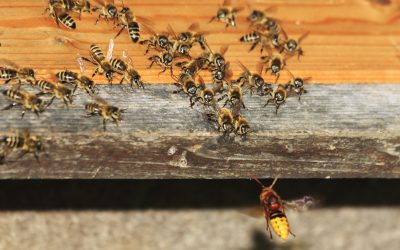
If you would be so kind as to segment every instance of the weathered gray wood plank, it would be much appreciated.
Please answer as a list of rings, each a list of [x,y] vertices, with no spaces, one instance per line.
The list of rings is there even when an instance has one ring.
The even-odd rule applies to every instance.
[[[147,86],[146,90],[132,89],[125,85],[101,86],[99,95],[112,104],[127,110],[120,128],[107,122],[107,133],[103,132],[101,119],[97,117],[85,118],[84,103],[91,99],[80,90],[69,110],[65,109],[62,103],[57,101],[39,118],[29,112],[21,121],[19,108],[1,112],[0,132],[5,133],[11,128],[29,128],[32,133],[42,135],[46,141],[49,157],[42,156],[38,165],[30,155],[20,160],[9,156],[8,162],[0,167],[0,178],[248,178],[252,176],[269,177],[279,174],[284,177],[400,177],[400,85],[375,85],[364,84],[360,85],[307,85],[308,92],[299,103],[295,97],[289,99],[276,116],[272,105],[264,108],[266,97],[246,96],[246,109],[241,113],[249,120],[254,132],[245,140],[238,138],[232,141],[222,139],[205,117],[205,108],[199,105],[191,109],[185,96],[171,93],[175,87],[162,85]],[[174,145],[179,150],[170,157],[167,150]],[[0,105],[6,107],[7,101],[1,96]]]

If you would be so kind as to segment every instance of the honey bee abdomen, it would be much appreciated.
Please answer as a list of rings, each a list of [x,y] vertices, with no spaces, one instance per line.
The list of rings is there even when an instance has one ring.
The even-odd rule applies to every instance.
[[[289,234],[289,226],[287,218],[285,214],[280,211],[276,211],[278,212],[273,212],[270,216],[270,223],[273,230],[278,237],[283,240],[287,239],[287,238]]]
[[[254,33],[250,33],[245,35],[240,38],[240,41],[243,42],[251,42],[255,41],[259,39],[259,37],[257,33],[253,32]]]
[[[8,80],[9,79],[15,78],[17,76],[17,72],[15,70],[9,69],[1,69],[0,72],[0,79]]]
[[[105,57],[102,51],[99,47],[95,45],[91,45],[90,48],[92,58],[96,60],[97,61],[101,61],[105,59]]]
[[[78,77],[76,73],[69,71],[68,71],[57,72],[56,77],[57,77],[59,81],[70,83],[74,83],[77,79],[77,77]]]
[[[140,38],[140,30],[139,26],[137,22],[130,22],[128,25],[128,32],[131,39],[134,43],[138,42]]]
[[[8,147],[13,148],[22,148],[24,144],[24,138],[15,136],[11,136],[6,138],[5,137],[5,142]]]
[[[62,13],[62,14],[58,16],[59,21],[63,24],[68,28],[72,29],[76,29],[76,24],[72,17],[67,13]]]

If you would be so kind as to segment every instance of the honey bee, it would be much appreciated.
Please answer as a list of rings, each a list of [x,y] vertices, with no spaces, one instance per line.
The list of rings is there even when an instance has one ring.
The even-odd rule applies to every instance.
[[[240,115],[236,115],[234,118],[234,134],[242,137],[246,137],[248,133],[252,132],[250,126],[248,122],[244,117]]]
[[[37,80],[33,85],[33,86],[37,86],[41,91],[40,95],[43,94],[50,94],[53,96],[51,102],[56,98],[61,99],[64,103],[67,108],[68,108],[68,104],[72,104],[73,100],[73,91],[65,86],[61,84],[58,84],[50,82],[43,80]]]
[[[235,27],[236,27],[236,14],[244,8],[234,8],[230,7],[231,5],[231,0],[224,0],[223,4],[222,5],[218,10],[216,16],[213,16],[209,22],[211,23],[212,22],[215,20],[219,21],[220,22],[226,23],[225,29],[226,28],[230,26]]]
[[[154,63],[155,63],[163,68],[163,69],[159,74],[159,75],[169,69],[170,71],[171,76],[173,75],[173,71],[172,64],[174,58],[173,54],[168,51],[163,51],[165,52],[161,52],[157,55],[154,55],[149,58],[148,58],[151,62],[151,63],[148,68],[151,68]]]
[[[265,70],[265,72],[266,72],[270,71],[272,75],[275,75],[276,77],[276,81],[278,80],[280,75],[280,71],[284,69],[286,65],[286,60],[290,57],[286,56],[285,56],[279,53],[272,53],[270,51],[268,56],[263,56],[261,57],[262,61],[260,64],[264,66],[265,65],[267,66]]]
[[[23,133],[19,132],[8,135],[0,137],[0,142],[4,144],[3,153],[0,157],[0,164],[4,160],[6,156],[13,150],[17,150],[22,151],[18,158],[22,158],[25,154],[29,153],[33,154],[37,162],[39,162],[39,153],[44,150],[43,144],[41,140],[38,136],[33,136],[28,132]]]
[[[176,63],[175,65],[181,68],[183,73],[189,74],[193,77],[195,77],[198,72],[203,68],[206,62],[203,57],[199,57],[194,59],[193,59],[190,61],[185,61]]]
[[[209,120],[216,123],[218,132],[223,132],[224,137],[225,136],[229,136],[234,130],[234,116],[230,110],[226,108],[216,108],[216,112],[207,114]]]
[[[222,67],[215,67],[211,69],[212,80],[214,84],[216,84],[221,90],[222,92],[223,88],[223,85],[226,84],[226,85],[230,83],[229,82],[233,74],[232,70],[230,70],[230,63],[228,62]]]
[[[147,39],[140,41],[139,44],[143,45],[147,45],[147,48],[145,54],[147,54],[148,53],[150,49],[167,51],[172,47],[172,44],[169,39],[169,35],[167,33],[163,33],[159,34],[157,33],[148,26],[147,25],[143,25],[143,29],[152,35]]]
[[[106,130],[106,121],[109,120],[113,121],[117,126],[119,126],[119,122],[122,121],[122,114],[126,111],[125,109],[121,109],[117,107],[109,105],[107,102],[99,97],[96,97],[94,102],[88,103],[85,104],[85,109],[88,113],[86,117],[89,117],[97,115],[101,116],[103,119],[103,128],[105,132]]]
[[[275,90],[273,91],[272,96],[271,98],[267,100],[267,103],[263,106],[265,107],[272,101],[276,107],[276,111],[275,113],[277,114],[279,107],[286,102],[286,100],[289,94],[288,89],[288,85],[285,85],[279,84]]]
[[[175,85],[180,89],[172,93],[178,93],[182,92],[189,96],[190,100],[190,107],[193,107],[195,103],[196,95],[200,85],[196,83],[194,78],[189,74],[183,73],[181,73],[177,79],[174,75],[173,77],[176,81]]]
[[[263,11],[262,11],[255,9],[250,9],[252,8],[248,5],[250,12],[249,16],[246,18],[250,23],[250,27],[255,26],[262,23],[268,18],[269,18],[266,14],[266,12],[270,12],[275,11],[275,7],[273,6],[267,8]]]
[[[169,49],[170,51],[174,56],[175,57],[184,57],[190,59],[191,59],[190,52],[192,45],[191,43],[181,41],[177,35],[175,33],[171,25],[167,25],[168,33],[175,38],[171,41],[171,45]]]
[[[282,33],[284,37],[285,41],[282,45],[281,52],[287,53],[288,55],[292,56],[296,54],[297,54],[298,60],[301,58],[299,57],[304,55],[304,53],[300,45],[303,39],[304,39],[309,35],[309,31],[305,33],[296,40],[294,39],[288,39],[288,37],[285,31],[282,28]]]
[[[229,48],[229,46],[222,46],[220,49],[219,53],[215,53],[210,49],[206,43],[208,50],[207,52],[203,52],[200,56],[202,58],[207,62],[209,68],[221,68],[225,66],[226,65],[226,61],[224,57],[225,54]]]
[[[253,178],[262,187],[262,191],[259,197],[260,203],[263,210],[263,214],[266,220],[266,229],[272,239],[272,231],[282,240],[286,240],[290,234],[293,236],[295,236],[291,231],[289,224],[288,219],[285,213],[285,207],[289,207],[297,209],[302,208],[306,208],[312,205],[314,201],[312,197],[306,196],[301,199],[293,201],[288,201],[282,200],[273,187],[276,183],[279,177],[276,177],[271,185],[267,187],[262,184],[260,180]]]
[[[231,83],[229,84],[228,93],[222,95],[218,100],[219,101],[226,99],[226,100],[223,106],[224,107],[229,103],[232,108],[235,107],[241,107],[246,108],[243,99],[243,91],[241,86],[237,84]]]
[[[273,89],[272,90],[272,85],[264,81],[263,77],[261,76],[262,72],[262,64],[258,64],[257,69],[257,73],[251,73],[249,69],[245,67],[240,61],[239,64],[243,71],[244,72],[239,75],[239,77],[235,82],[241,86],[248,86],[246,87],[250,89],[251,95],[255,89],[260,95],[267,95],[271,93],[272,93]]]
[[[119,13],[118,14],[118,18],[120,22],[116,25],[121,27],[120,31],[117,34],[114,39],[118,37],[125,28],[127,29],[130,39],[131,37],[132,42],[136,43],[139,41],[140,37],[140,28],[139,23],[135,20],[137,19],[131,10],[127,7],[123,7]]]
[[[12,87],[14,88],[7,89],[3,91],[3,95],[5,96],[12,101],[12,103],[1,110],[7,110],[18,105],[18,106],[22,106],[22,111],[21,118],[23,118],[27,109],[33,111],[38,117],[40,112],[41,113],[52,103],[52,99],[49,103],[43,100],[36,95],[30,93],[23,90],[19,87]]]
[[[280,48],[278,47],[282,45],[281,44],[280,40],[276,40],[275,36],[271,36],[270,34],[257,31],[252,32],[245,35],[240,38],[240,42],[245,43],[252,43],[252,45],[249,50],[249,52],[253,50],[257,45],[261,45],[260,52],[261,53],[266,49],[270,50],[273,48]]]
[[[110,61],[112,57],[112,51],[113,43],[111,39],[109,46],[109,49],[106,57],[98,46],[93,44],[90,47],[90,53],[91,59],[85,58],[86,57],[81,57],[82,59],[91,63],[96,66],[97,66],[94,73],[92,75],[93,78],[97,73],[101,75],[105,73],[109,83],[112,84],[113,76],[114,73],[116,73]]]
[[[120,83],[121,84],[124,82],[122,81],[127,81],[133,89],[134,84],[135,86],[139,88],[144,88],[144,84],[145,84],[141,79],[141,75],[137,72],[133,66],[132,59],[128,56],[126,51],[124,51],[124,53],[123,57],[127,59],[125,60],[128,60],[127,67],[129,67],[125,71],[121,80]]]
[[[36,81],[35,77],[35,73],[33,69],[31,68],[22,68],[20,67],[15,63],[5,59],[0,59],[0,63],[4,63],[5,67],[0,67],[0,80],[5,80],[4,84],[6,84],[14,80],[17,80],[19,84],[23,83],[24,82],[31,84]]]
[[[299,101],[300,99],[302,94],[309,92],[305,89],[304,88],[304,83],[309,82],[307,81],[311,80],[311,77],[304,78],[296,77],[289,71],[292,77],[292,78],[286,85],[287,87],[285,88],[289,89],[289,92],[295,92],[298,96]]]
[[[114,0],[94,0],[101,6],[97,6],[92,9],[92,11],[100,13],[95,23],[96,24],[98,23],[101,18],[103,18],[108,22],[109,19],[113,20],[114,24],[115,24],[119,17],[118,16],[118,11],[116,6],[115,5]]]
[[[48,6],[45,10],[45,13],[49,11],[49,15],[56,21],[56,23],[58,27],[61,22],[66,28],[71,29],[76,29],[76,23],[72,17],[66,12],[66,8],[70,8],[65,6],[66,2],[67,4],[71,3],[69,1],[59,0],[49,0],[49,2]]]
[[[81,74],[67,70],[59,72],[55,74],[59,82],[64,84],[65,83],[74,84],[75,86],[73,90],[72,89],[72,93],[76,93],[75,92],[78,87],[85,90],[89,95],[93,95],[96,91],[96,86],[93,80],[90,78]]]
[[[199,23],[195,22],[190,25],[187,30],[189,31],[182,32],[179,34],[177,38],[179,42],[190,44],[191,46],[195,44],[195,43],[199,44],[202,50],[206,50],[206,41],[204,35],[208,34],[206,33],[208,32],[199,32],[200,28]]]
[[[199,85],[197,89],[196,95],[195,102],[199,102],[204,105],[206,106],[210,106],[215,107],[216,105],[216,98],[215,100],[216,93],[220,92],[221,85],[218,85],[211,88],[207,88],[205,85],[204,81],[200,75],[199,78]]]

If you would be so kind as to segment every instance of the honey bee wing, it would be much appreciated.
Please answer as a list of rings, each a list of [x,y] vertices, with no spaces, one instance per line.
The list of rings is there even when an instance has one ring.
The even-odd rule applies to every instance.
[[[262,73],[262,72],[264,64],[262,63],[258,63],[256,66],[256,70],[257,74],[259,74],[261,77]]]
[[[226,79],[229,79],[227,80],[231,79],[232,75],[233,77],[233,72],[230,68],[230,62],[227,62],[225,65],[225,71]]]
[[[124,61],[126,61],[128,65],[132,66],[133,65],[133,61],[131,57],[129,55],[127,50],[123,50],[122,59],[123,57]]]
[[[112,56],[113,56],[114,44],[114,40],[112,39],[110,39],[108,47],[107,55],[106,56],[106,60],[109,60],[107,61],[111,60]]]
[[[150,26],[154,25],[154,22],[151,20],[142,16],[136,16],[136,20],[141,24],[144,25],[142,24],[148,25],[152,25]]]
[[[16,69],[19,69],[20,68],[18,64],[15,63],[10,60],[2,58],[0,60],[0,65],[2,65],[6,67],[6,68],[9,67]]]
[[[109,105],[104,99],[99,96],[95,96],[94,98],[93,96],[93,100],[98,103],[101,104],[105,105]]]
[[[198,31],[200,28],[200,24],[197,22],[195,22],[191,24],[188,28],[189,31]]]
[[[222,5],[224,7],[232,5],[231,4],[231,0],[224,0],[224,1]]]
[[[174,39],[177,39],[177,36],[172,27],[169,23],[167,26],[167,30],[168,34],[171,34],[169,35],[173,36]]]
[[[223,57],[229,48],[229,46],[227,45],[223,46],[220,48],[220,53]]]
[[[299,45],[302,41],[304,39],[308,36],[310,32],[308,31],[306,32],[301,36],[300,37],[298,40]]]
[[[284,37],[285,41],[289,40],[288,39],[288,36],[285,30],[285,28],[284,30],[281,26],[281,32]]]
[[[157,34],[149,25],[143,24],[142,23],[143,30],[147,33],[151,35],[156,36]]]
[[[106,1],[104,0],[95,0],[93,1],[100,5],[105,6],[106,5]]]
[[[232,9],[232,13],[237,13],[245,9],[243,8],[245,7],[236,7]]]
[[[80,71],[82,74],[85,70],[84,62],[81,55],[78,53],[77,52],[77,56],[76,58],[78,65],[80,69]]]
[[[250,72],[250,70],[244,65],[243,64],[241,61],[238,61],[238,63],[242,70],[246,72]]]
[[[306,77],[302,79],[304,82],[309,82],[311,79],[312,81],[312,77]]]

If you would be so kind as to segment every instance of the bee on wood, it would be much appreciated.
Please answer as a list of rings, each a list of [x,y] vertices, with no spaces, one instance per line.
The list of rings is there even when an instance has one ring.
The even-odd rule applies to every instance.
[[[288,71],[292,77],[292,79],[286,84],[286,88],[289,89],[289,92],[294,92],[298,95],[298,99],[300,100],[303,93],[307,93],[308,92],[305,88],[304,90],[304,83],[307,83],[310,79],[311,81],[311,77],[304,78],[296,77],[289,71]]]
[[[49,11],[49,15],[56,21],[57,26],[59,26],[59,23],[63,24],[66,28],[71,29],[76,29],[76,23],[72,17],[68,14],[66,8],[70,8],[65,5],[70,3],[70,1],[58,0],[49,0],[49,2],[48,6],[45,10],[45,13]]]
[[[215,67],[211,69],[211,74],[213,83],[217,85],[222,92],[223,90],[223,84],[228,85],[233,74],[232,70],[230,70],[230,63],[228,62],[222,67]]]
[[[263,11],[258,10],[256,9],[252,9],[248,4],[248,9],[250,10],[250,14],[249,15],[246,19],[250,22],[250,27],[257,26],[257,25],[262,23],[267,19],[269,18],[266,13],[269,12],[275,11],[275,7],[273,6],[267,8]]]
[[[229,136],[234,130],[234,116],[232,112],[229,109],[225,108],[216,108],[216,112],[207,114],[209,120],[216,123],[218,132],[223,132],[224,137],[225,136]]]
[[[236,115],[235,117],[234,115],[234,131],[235,135],[243,137],[246,137],[248,133],[252,132],[250,126],[248,122],[244,117],[240,115]]]
[[[241,107],[246,108],[244,102],[243,97],[244,91],[243,91],[241,86],[237,84],[231,83],[228,86],[228,92],[222,95],[218,100],[218,102],[222,100],[226,99],[226,100],[223,106],[224,107],[229,103],[231,107],[231,108],[236,107]]]
[[[216,20],[220,22],[222,22],[226,24],[225,28],[230,27],[228,26],[236,27],[236,14],[244,8],[232,8],[231,5],[231,0],[224,0],[223,4],[222,5],[218,10],[216,16],[213,16],[209,22],[210,23]]]
[[[29,132],[21,133],[22,132],[17,132],[12,134],[0,137],[0,142],[4,144],[3,151],[0,157],[0,164],[4,160],[6,156],[14,150],[17,150],[21,152],[18,158],[21,158],[28,153],[32,153],[34,156],[37,162],[39,162],[39,153],[44,150],[43,144],[40,138],[36,136],[32,136]]]
[[[111,120],[113,122],[118,126],[119,126],[119,122],[122,121],[122,114],[126,111],[125,109],[121,109],[117,107],[109,105],[106,101],[99,97],[96,97],[94,102],[88,103],[85,104],[85,109],[88,113],[86,117],[91,117],[97,115],[102,117],[103,119],[103,128],[105,132],[106,130],[106,122],[107,120]]]
[[[147,49],[146,50],[145,55],[150,51],[148,50],[153,49],[158,51],[162,50],[163,51],[169,51],[172,46],[172,44],[170,40],[169,39],[169,34],[165,33],[158,34],[148,26],[147,25],[143,25],[143,29],[152,35],[147,39],[140,41],[139,44],[143,45],[147,45]]]
[[[270,51],[268,56],[263,56],[261,57],[262,61],[260,64],[264,66],[265,65],[266,65],[265,72],[266,72],[270,71],[272,75],[275,75],[276,77],[276,81],[278,80],[280,75],[280,71],[284,69],[286,65],[286,60],[290,57],[281,54],[279,53],[273,53]]]
[[[35,86],[42,91],[38,94],[40,95],[47,94],[51,94],[52,98],[51,102],[56,98],[61,99],[64,103],[67,108],[68,108],[69,104],[72,104],[73,100],[73,91],[65,86],[61,84],[57,84],[52,82],[50,82],[43,80],[38,80],[32,85]]]
[[[208,32],[200,32],[200,27],[199,23],[195,22],[196,23],[192,23],[188,28],[187,31],[183,32],[180,33],[177,38],[179,42],[190,44],[192,46],[196,43],[200,46],[202,50],[206,50],[206,41],[204,35],[208,34],[206,33]]]
[[[119,23],[116,25],[122,28],[120,30],[117,34],[114,39],[118,37],[125,28],[126,28],[130,38],[131,38],[132,42],[137,43],[140,39],[140,27],[138,21],[137,23],[137,19],[142,19],[140,20],[145,21],[145,19],[137,17],[134,15],[130,8],[124,6],[118,14]]]
[[[112,39],[111,39],[109,44],[109,48],[106,56],[105,57],[101,49],[96,45],[92,44],[90,47],[90,55],[91,59],[89,59],[85,57],[80,57],[84,60],[91,63],[96,66],[95,72],[92,75],[93,78],[97,73],[101,75],[105,73],[106,77],[107,78],[109,83],[112,84],[113,76],[114,73],[116,73],[110,61],[112,57],[113,45]]]
[[[218,92],[220,92],[221,85],[218,85],[211,88],[207,88],[202,77],[200,76],[199,75],[198,82],[199,80],[199,85],[197,89],[196,95],[195,102],[198,102],[206,106],[216,107],[217,102],[215,97]]]
[[[14,88],[7,89],[3,91],[3,95],[5,96],[12,101],[12,103],[1,110],[7,110],[18,105],[18,106],[22,106],[22,111],[21,118],[23,118],[25,114],[26,110],[30,110],[36,114],[39,118],[39,113],[41,113],[52,103],[52,99],[49,103],[43,100],[36,95],[30,93],[23,90],[19,87],[12,87]]]
[[[190,53],[191,47],[192,49],[192,44],[185,42],[181,41],[175,33],[171,25],[167,25],[168,33],[169,34],[173,37],[173,40],[171,42],[171,47],[169,48],[170,52],[175,56],[173,57],[184,57],[189,59],[190,60],[191,58]]]
[[[240,42],[245,43],[252,43],[252,45],[249,50],[249,52],[253,50],[257,45],[261,45],[260,52],[261,54],[264,50],[265,49],[270,50],[274,48],[278,48],[281,46],[281,42],[276,40],[275,36],[268,33],[261,32],[257,31],[252,32],[245,35],[240,38]]]
[[[96,25],[102,17],[103,18],[104,18],[108,23],[109,19],[113,20],[114,24],[118,21],[118,10],[116,6],[115,5],[114,0],[95,0],[99,5],[100,6],[95,6],[92,10],[92,11],[100,13],[95,23]]]
[[[287,96],[288,98],[289,93],[288,89],[289,89],[288,85],[284,85],[280,84],[276,87],[272,93],[272,97],[266,101],[268,102],[263,106],[265,107],[271,102],[273,102],[276,107],[276,111],[275,113],[277,114],[279,107],[286,102]]]
[[[121,85],[124,82],[122,81],[127,81],[133,89],[133,87],[134,85],[139,88],[144,88],[145,83],[141,80],[141,75],[137,72],[133,66],[133,63],[131,57],[129,57],[126,51],[124,51],[123,56],[128,62],[127,65],[127,69],[123,74],[123,76],[120,82]]]
[[[189,74],[183,73],[181,73],[177,79],[174,75],[173,77],[176,81],[175,85],[180,89],[172,93],[178,93],[182,92],[189,96],[190,100],[190,107],[193,107],[195,103],[196,95],[200,85],[196,83],[194,78]]]
[[[289,56],[293,56],[297,54],[298,60],[301,58],[299,57],[304,55],[304,53],[300,45],[302,41],[303,40],[309,35],[309,31],[305,33],[296,40],[294,39],[289,39],[285,31],[282,28],[282,33],[284,37],[284,42],[281,47],[281,52],[283,52],[289,55]]]
[[[240,61],[239,64],[243,71],[235,82],[241,86],[245,86],[245,87],[250,89],[251,95],[255,90],[261,95],[267,95],[272,93],[273,89],[272,90],[272,85],[266,82],[265,81],[261,75],[262,73],[262,64],[258,64],[257,69],[257,73],[251,73],[249,69],[245,67]]]
[[[5,80],[5,84],[15,80],[20,84],[22,83],[26,83],[31,84],[36,81],[35,77],[35,73],[33,69],[31,68],[22,68],[20,67],[15,63],[5,59],[0,59],[0,63],[1,63],[6,66],[4,67],[0,67],[0,80]]]
[[[63,84],[67,83],[68,84],[74,84],[75,86],[73,90],[72,89],[72,93],[76,93],[75,92],[78,87],[85,90],[89,95],[93,95],[96,91],[96,86],[93,80],[90,78],[81,74],[67,70],[59,72],[55,74],[59,82]]]
[[[306,196],[301,199],[293,201],[288,201],[282,200],[273,187],[276,183],[278,179],[278,176],[269,187],[264,186],[257,178],[252,178],[262,187],[262,191],[259,197],[260,203],[263,210],[263,214],[266,220],[266,229],[272,240],[272,231],[282,240],[286,240],[290,234],[293,236],[295,236],[291,231],[289,224],[288,219],[285,213],[285,207],[290,207],[296,209],[303,209],[308,207],[312,205],[314,201],[312,197]]]
[[[226,65],[226,61],[224,57],[225,54],[229,48],[229,46],[222,46],[220,49],[219,53],[214,53],[207,45],[208,49],[208,51],[207,52],[203,52],[200,56],[202,58],[206,61],[209,68],[221,68],[225,66]]]
[[[176,63],[175,65],[181,69],[183,73],[189,74],[193,77],[195,77],[199,71],[203,68],[206,62],[204,58],[200,57],[193,59],[190,61],[184,61]]]
[[[151,63],[148,68],[151,68],[154,63],[155,63],[163,68],[163,69],[158,75],[165,72],[168,68],[170,70],[170,74],[172,77],[173,73],[173,70],[172,65],[174,58],[173,54],[168,51],[163,51],[165,52],[161,52],[157,55],[154,55],[149,58],[148,58],[151,62]]]

